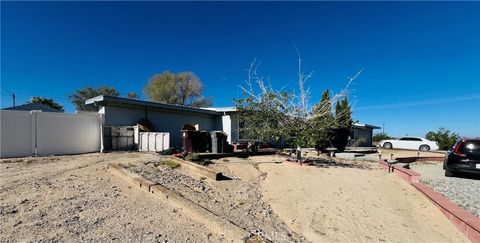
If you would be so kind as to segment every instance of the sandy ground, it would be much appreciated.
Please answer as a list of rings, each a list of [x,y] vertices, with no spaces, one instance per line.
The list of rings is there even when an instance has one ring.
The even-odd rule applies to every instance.
[[[388,149],[378,148],[377,153],[369,153],[349,152],[345,152],[337,153],[335,157],[349,160],[366,161],[378,161],[380,157],[383,159],[391,159],[391,158],[395,159],[401,157],[445,157],[445,151],[424,152],[420,151],[412,150]],[[317,152],[313,149],[302,149],[302,156],[309,157],[318,157]],[[353,155],[363,155],[360,157],[356,157]]]
[[[275,242],[307,241],[318,242],[413,242],[467,242],[466,238],[428,201],[407,184],[395,176],[381,171],[376,164],[343,162],[323,164],[318,167],[284,163],[278,164],[284,159],[272,156],[262,156],[245,159],[231,158],[218,160],[212,167],[221,171],[233,180],[223,181],[200,180],[176,175],[178,179],[188,181],[179,186],[167,178],[168,170],[162,170],[164,176],[158,179],[187,198],[249,230],[262,231],[265,236]],[[0,242],[56,241],[69,242],[73,241],[196,242],[223,242],[222,236],[211,232],[203,225],[195,222],[179,211],[138,189],[132,187],[106,170],[107,162],[141,165],[145,162],[160,160],[158,155],[145,153],[111,153],[5,160],[0,160],[1,183],[0,188]]]
[[[220,236],[211,233],[201,225],[194,222],[169,206],[160,202],[141,190],[132,188],[125,182],[109,173],[106,168],[107,163],[112,162],[140,163],[144,161],[159,159],[157,155],[142,153],[111,153],[109,154],[93,154],[10,160],[1,160],[0,211],[1,215],[0,224],[0,242],[56,242],[96,241],[143,242],[184,242],[221,241]]]
[[[268,163],[280,159],[273,157],[264,157],[249,158],[250,163],[239,161],[234,165],[231,160],[228,168],[237,171],[237,175],[253,181],[256,173],[263,173],[266,178],[260,182],[264,198],[291,229],[305,237],[307,241],[318,242],[469,242],[458,229],[449,222],[444,215],[423,196],[412,187],[394,175],[386,173],[378,168],[376,163],[365,162],[328,164],[322,168],[311,166],[301,166],[288,162],[280,164]],[[257,167],[260,172],[256,172],[252,167]]]
[[[416,156],[425,157],[444,157],[445,155],[445,151],[440,151],[426,152],[411,150],[390,149],[385,149],[379,148],[377,153],[381,154],[383,159],[390,159],[393,153],[393,158],[404,157],[418,157]]]

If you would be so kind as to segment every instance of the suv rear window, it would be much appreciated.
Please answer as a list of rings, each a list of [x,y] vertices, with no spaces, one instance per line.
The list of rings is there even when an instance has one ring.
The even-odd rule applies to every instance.
[[[464,149],[473,152],[480,152],[480,140],[467,140],[463,146],[462,147],[466,148]]]
[[[459,148],[459,152],[461,153],[465,153],[480,154],[480,140],[466,140],[464,143],[463,141]]]

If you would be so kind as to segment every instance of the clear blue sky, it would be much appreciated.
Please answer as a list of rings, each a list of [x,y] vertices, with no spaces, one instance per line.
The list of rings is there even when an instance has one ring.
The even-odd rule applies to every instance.
[[[361,122],[384,126],[386,131],[393,136],[412,135],[424,136],[427,131],[445,127],[466,136],[480,136],[480,3],[416,2],[395,3],[379,2],[305,2],[301,3],[281,2],[194,2],[146,2],[140,3],[117,2],[1,2],[1,107],[12,106],[10,92],[17,93],[17,104],[21,104],[34,95],[50,97],[65,106],[68,113],[75,110],[67,99],[67,95],[79,87],[107,85],[115,86],[124,94],[132,90],[141,94],[148,77],[157,72],[190,70],[197,73],[206,86],[204,94],[214,97],[214,106],[232,106],[232,98],[242,95],[238,88],[246,76],[245,69],[254,57],[261,62],[260,71],[271,80],[272,85],[279,88],[285,85],[293,90],[296,73],[296,54],[294,43],[302,52],[305,69],[315,72],[310,82],[313,102],[317,102],[323,90],[327,88],[336,92],[344,86],[346,77],[364,67],[362,75],[355,81],[350,99],[355,101],[353,117]]]

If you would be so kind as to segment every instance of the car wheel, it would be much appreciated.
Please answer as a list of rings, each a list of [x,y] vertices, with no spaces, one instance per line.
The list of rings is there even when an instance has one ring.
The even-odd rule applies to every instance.
[[[392,144],[388,142],[387,142],[383,144],[383,148],[387,149],[391,149],[392,148]]]
[[[430,150],[430,147],[427,145],[421,145],[419,149],[420,150],[425,152]]]
[[[445,176],[448,177],[453,177],[454,175],[455,174],[451,171],[447,170],[445,170]]]

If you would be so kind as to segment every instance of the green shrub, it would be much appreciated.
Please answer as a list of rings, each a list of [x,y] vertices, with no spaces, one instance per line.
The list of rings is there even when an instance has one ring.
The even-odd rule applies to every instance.
[[[199,155],[195,153],[190,153],[192,154],[188,154],[185,158],[185,160],[190,161],[203,166],[207,166],[207,165],[212,163],[211,160],[200,158],[200,156]]]
[[[160,162],[161,164],[169,167],[173,169],[174,169],[180,166],[180,164],[174,161],[170,160],[161,160]]]
[[[391,137],[385,132],[381,132],[374,134],[372,138],[373,140],[373,142],[379,142],[383,140],[391,139]]]
[[[431,131],[426,134],[426,139],[438,142],[440,150],[447,150],[451,147],[452,147],[455,142],[461,137],[458,133],[451,132],[451,131],[441,127],[438,131],[435,132]]]
[[[197,162],[201,161],[201,160],[200,156],[196,153],[192,153],[188,154],[185,158],[185,160],[187,160],[193,162]]]
[[[159,153],[162,155],[172,155],[176,153],[181,153],[183,152],[182,149],[177,148],[173,147],[169,147],[171,148],[165,150]]]

